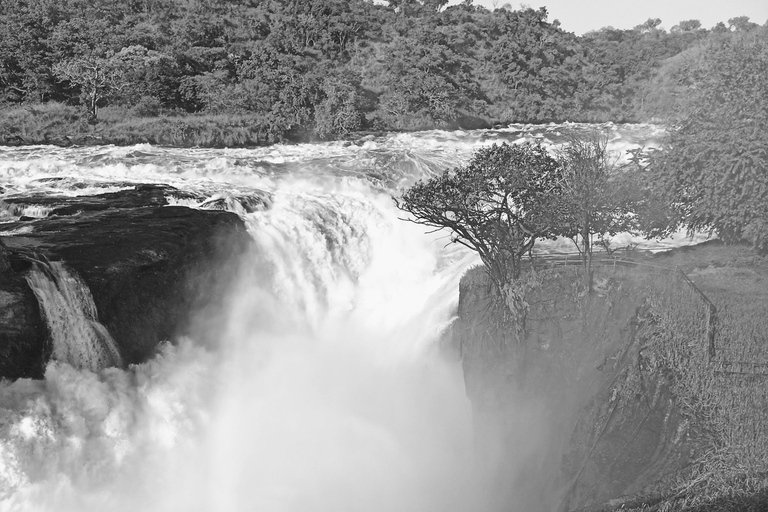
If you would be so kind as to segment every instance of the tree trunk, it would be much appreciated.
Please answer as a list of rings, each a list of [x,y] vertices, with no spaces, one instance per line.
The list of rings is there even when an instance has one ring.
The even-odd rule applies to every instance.
[[[588,226],[586,223],[583,227],[581,235],[582,237],[582,245],[583,249],[582,253],[583,271],[584,287],[588,294],[592,292],[592,245]]]
[[[94,88],[91,93],[89,104],[89,113],[91,117],[95,120],[97,116],[97,92],[95,88]]]

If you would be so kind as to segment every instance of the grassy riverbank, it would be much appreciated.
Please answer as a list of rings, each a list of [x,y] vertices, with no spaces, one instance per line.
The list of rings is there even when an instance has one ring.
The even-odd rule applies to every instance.
[[[0,108],[0,145],[16,146],[49,144],[61,146],[114,144],[119,145],[149,144],[183,147],[241,148],[268,145],[281,142],[317,142],[322,140],[353,139],[373,133],[382,134],[386,131],[360,131],[321,139],[311,132],[299,129],[282,129],[276,125],[273,119],[257,114],[195,114],[157,111],[147,112],[140,108],[110,107],[101,109],[95,121],[83,108],[53,102],[41,104]],[[418,129],[478,129],[491,127],[491,120],[477,117],[466,117],[453,124],[419,125]]]
[[[131,109],[116,107],[102,109],[97,120],[92,120],[82,108],[55,103],[7,108],[0,112],[0,145],[22,145],[51,144],[64,146],[109,144],[126,145],[145,143],[174,146],[229,147],[245,147],[263,145],[294,139],[300,139],[302,135],[275,130],[263,117],[256,115],[233,115],[229,114],[213,115],[193,114],[179,115],[167,114],[146,115]]]

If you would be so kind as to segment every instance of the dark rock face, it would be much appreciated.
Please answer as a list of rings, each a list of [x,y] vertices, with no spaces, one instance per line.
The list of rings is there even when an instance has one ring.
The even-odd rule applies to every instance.
[[[24,282],[24,276],[35,260],[61,261],[80,276],[90,289],[100,321],[114,338],[125,364],[141,363],[155,354],[159,343],[195,329],[196,336],[213,336],[216,330],[214,325],[201,333],[202,319],[224,308],[225,292],[237,274],[239,261],[251,242],[241,219],[234,214],[222,211],[202,211],[185,207],[163,206],[168,187],[146,185],[122,192],[61,200],[48,199],[45,204],[53,208],[53,216],[3,225],[6,230],[31,225],[31,232],[5,238],[7,263],[0,274],[0,298],[9,297],[6,309],[9,320],[0,329],[23,331],[0,347],[0,378],[40,377],[51,350],[44,347],[48,335],[34,296]],[[43,204],[36,198],[32,203]]]
[[[466,389],[473,406],[479,465],[484,466],[488,494],[497,497],[490,510],[593,510],[619,498],[627,501],[664,495],[674,477],[697,455],[696,425],[682,414],[672,392],[668,375],[656,365],[645,333],[647,292],[641,277],[596,275],[596,294],[587,295],[570,285],[579,281],[578,276],[549,276],[528,300],[530,306],[525,325],[525,344],[518,344],[509,334],[511,327],[504,324],[502,310],[490,282],[478,269],[465,276],[460,287],[459,318],[454,335],[460,339]]]
[[[640,306],[629,322],[627,344],[607,359],[601,370],[602,378],[598,380],[599,385],[588,401],[579,408],[568,449],[563,459],[562,476],[567,488],[564,498],[565,510],[582,510],[613,503],[615,509],[624,504],[648,504],[669,494],[672,482],[696,457],[701,446],[697,422],[685,417],[672,390],[670,375],[654,366],[649,344],[643,333],[648,320],[645,306]]]
[[[50,355],[51,349],[46,343],[47,332],[35,297],[23,276],[12,269],[7,249],[0,239],[0,377],[11,379],[42,376],[43,363]]]

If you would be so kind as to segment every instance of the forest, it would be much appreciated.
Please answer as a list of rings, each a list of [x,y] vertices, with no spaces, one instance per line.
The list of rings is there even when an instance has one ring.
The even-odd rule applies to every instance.
[[[375,3],[370,0],[165,0],[0,0],[0,135],[4,141],[30,140],[33,125],[47,123],[41,130],[87,131],[121,122],[124,130],[198,130],[205,123],[246,131],[232,145],[293,140],[327,140],[362,131],[478,128],[513,122],[622,122],[667,121],[683,116],[689,92],[706,82],[710,49],[732,39],[750,37],[765,41],[768,28],[741,16],[705,29],[695,18],[663,30],[660,19],[648,19],[629,31],[607,27],[580,36],[564,31],[557,20],[549,21],[546,8],[513,10],[508,5],[491,11],[468,0],[448,7],[447,0],[392,0]],[[175,142],[161,137],[149,142]]]

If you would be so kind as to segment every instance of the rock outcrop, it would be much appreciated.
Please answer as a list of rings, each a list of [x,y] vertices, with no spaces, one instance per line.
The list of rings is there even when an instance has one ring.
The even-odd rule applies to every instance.
[[[50,210],[49,216],[38,219],[24,219],[2,225],[5,231],[15,230],[16,235],[2,237],[3,246],[0,258],[0,312],[7,320],[0,325],[0,378],[41,377],[51,350],[45,343],[50,337],[35,298],[24,279],[35,261],[61,261],[87,284],[98,312],[98,318],[115,341],[125,364],[141,363],[154,355],[160,343],[191,331],[202,337],[214,335],[217,326],[203,322],[225,307],[225,292],[237,274],[239,261],[250,244],[250,238],[241,219],[237,215],[223,211],[205,211],[177,206],[166,206],[165,196],[172,191],[176,197],[184,194],[165,186],[141,185],[121,192],[73,198],[23,198],[5,199],[6,205],[23,203],[41,205]]]
[[[460,338],[467,394],[473,405],[479,464],[486,469],[487,494],[498,497],[491,510],[562,511],[593,510],[613,502],[639,503],[667,493],[673,480],[697,454],[697,425],[683,414],[672,391],[668,374],[653,355],[653,344],[645,337],[650,319],[646,300],[651,295],[646,275],[628,271],[596,272],[595,294],[580,292],[578,276],[564,269],[547,275],[538,289],[528,297],[529,309],[525,325],[525,344],[517,344],[507,335],[511,327],[505,324],[503,311],[489,280],[479,268],[465,275],[460,288],[459,317],[454,335]]]
[[[0,377],[10,379],[25,377],[38,377],[42,375],[43,363],[50,354],[50,348],[46,344],[46,334],[45,324],[41,316],[37,300],[22,274],[12,269],[9,251],[0,238]]]

